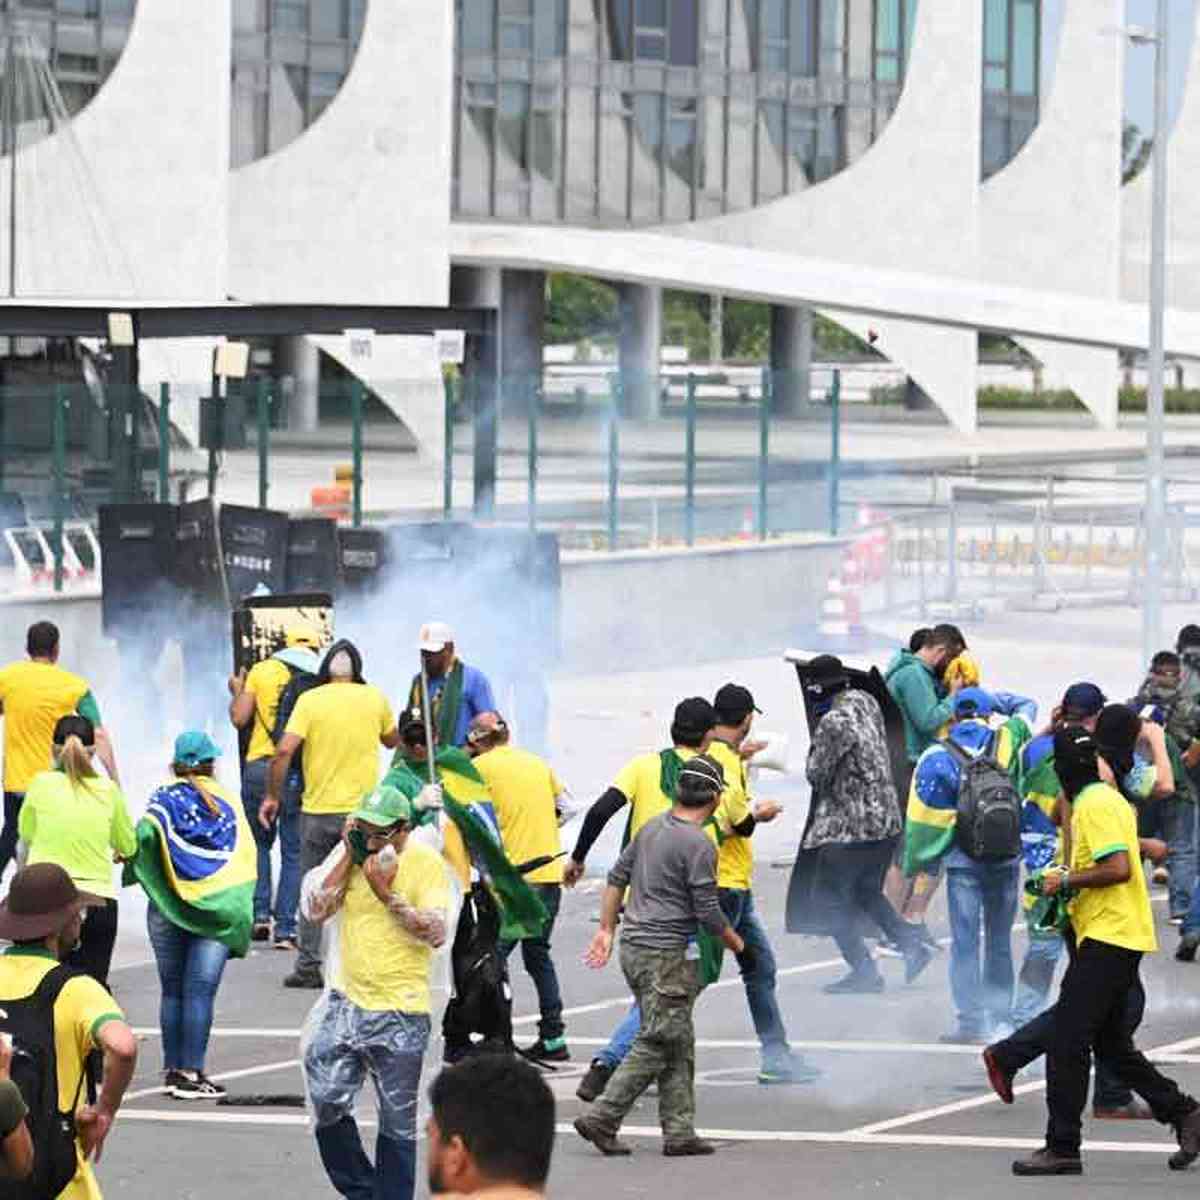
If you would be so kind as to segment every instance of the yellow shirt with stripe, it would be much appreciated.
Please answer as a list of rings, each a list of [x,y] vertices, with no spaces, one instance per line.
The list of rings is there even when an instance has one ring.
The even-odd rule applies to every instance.
[[[648,821],[672,807],[672,801],[661,789],[662,762],[659,752],[651,752],[632,759],[617,775],[612,786],[625,796],[630,805],[628,839],[632,840]],[[719,847],[732,827],[726,803],[726,793],[724,793],[712,820],[704,825],[704,829]],[[701,751],[685,747],[674,747],[674,752],[682,763],[695,756]]]
[[[54,1008],[55,1041],[59,1111],[69,1111],[79,1095],[80,1106],[86,1102],[86,1088],[79,1087],[87,1054],[99,1046],[97,1037],[104,1024],[111,1020],[124,1020],[123,1013],[109,992],[90,976],[80,975],[68,981],[61,990]],[[7,1000],[23,999],[31,995],[57,961],[47,950],[13,947],[0,956],[0,1006]],[[85,1162],[77,1144],[78,1167],[75,1177],[59,1195],[59,1200],[101,1200],[102,1194],[90,1164]]]
[[[748,775],[746,765],[737,750],[726,743],[714,738],[705,752],[722,766],[726,783],[718,818],[725,836],[719,844],[718,859],[718,887],[739,890],[751,890],[754,858],[751,838],[741,836],[733,831],[733,827],[742,823],[751,815],[751,798],[748,791]]]
[[[1071,823],[1071,871],[1084,871],[1115,853],[1124,852],[1129,856],[1131,871],[1128,881],[1103,887],[1080,889],[1070,906],[1071,921],[1079,945],[1089,939],[1135,951],[1152,952],[1158,948],[1145,876],[1142,868],[1135,810],[1117,790],[1105,783],[1095,783],[1084,789],[1073,801]]]
[[[89,692],[88,684],[81,678],[49,662],[26,660],[12,663],[0,669],[0,702],[3,706],[4,728],[4,788],[6,792],[24,793],[35,775],[51,767],[53,732],[58,719],[76,711],[79,703]]]
[[[272,757],[275,751],[271,735],[275,722],[281,695],[291,677],[291,672],[286,664],[274,658],[269,658],[255,664],[250,670],[245,680],[245,689],[254,695],[255,709],[251,727],[251,733],[245,760],[251,762]]]
[[[361,869],[354,867],[351,873],[339,923],[339,962],[334,984],[352,1003],[365,1010],[428,1014],[431,1008],[430,975],[433,950],[402,927],[396,917],[379,901]],[[446,866],[440,854],[423,844],[409,842],[399,857],[391,891],[413,909],[447,911],[450,893]]]
[[[474,758],[473,764],[486,783],[491,794],[506,856],[515,866],[541,856],[558,854],[562,849],[555,801],[563,788],[550,766],[532,752],[502,744]],[[563,876],[563,861],[556,857],[552,862],[523,876],[531,884],[561,884]]]

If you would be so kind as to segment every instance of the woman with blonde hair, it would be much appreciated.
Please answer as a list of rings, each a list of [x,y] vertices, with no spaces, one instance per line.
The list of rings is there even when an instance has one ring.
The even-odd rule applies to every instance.
[[[135,834],[124,796],[116,782],[96,771],[92,761],[96,743],[96,730],[89,718],[72,714],[58,720],[53,733],[53,768],[35,775],[28,788],[19,819],[18,834],[25,847],[25,865],[51,861],[62,867],[80,890],[105,898],[105,906],[88,909],[79,944],[66,961],[106,986],[117,931],[118,907],[113,879],[113,862],[130,858],[136,850]]]

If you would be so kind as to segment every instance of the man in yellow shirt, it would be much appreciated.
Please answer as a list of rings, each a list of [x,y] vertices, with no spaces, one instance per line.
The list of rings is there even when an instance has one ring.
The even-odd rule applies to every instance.
[[[1054,1013],[1054,1036],[1047,1054],[1047,1104],[1049,1115],[1045,1145],[1030,1157],[1013,1163],[1013,1174],[1024,1176],[1081,1175],[1081,1115],[1086,1102],[1093,1046],[1101,1050],[1119,1080],[1148,1101],[1156,1119],[1175,1128],[1180,1148],[1168,1161],[1172,1169],[1183,1169],[1200,1156],[1200,1105],[1159,1071],[1135,1048],[1125,1016],[1130,991],[1138,987],[1141,956],[1158,948],[1141,859],[1135,812],[1115,788],[1102,781],[1094,737],[1080,726],[1067,726],[1055,732],[1054,766],[1071,809],[1070,865],[1050,869],[1042,878],[1042,893],[1050,896],[1066,888],[1073,896],[1070,907],[1073,952]],[[1011,1081],[1006,1088],[989,1061],[989,1075],[1001,1098],[1011,1103]]]
[[[304,693],[297,702],[268,769],[267,793],[259,811],[259,822],[268,827],[278,816],[286,779],[294,757],[303,745],[304,791],[301,806],[301,873],[305,873],[324,860],[340,840],[345,817],[379,780],[379,747],[395,748],[399,741],[392,708],[382,690],[364,681],[361,656],[352,643],[342,640],[330,647],[318,673],[320,684]],[[320,929],[301,916],[298,959],[295,970],[283,980],[286,988],[321,988]]]
[[[765,929],[756,912],[752,890],[753,860],[751,837],[757,824],[773,821],[783,809],[772,801],[754,801],[749,793],[745,753],[755,748],[747,741],[757,708],[750,690],[731,682],[718,689],[713,702],[717,723],[706,753],[721,765],[726,783],[722,804],[729,827],[718,847],[718,888],[721,907],[734,930],[741,937],[749,953],[736,956],[761,1051],[759,1084],[810,1083],[821,1073],[792,1054],[776,996],[776,960]]]
[[[305,1077],[314,1113],[319,1154],[333,1187],[344,1196],[372,1196],[380,1200],[411,1200],[415,1185],[418,1094],[422,1064],[430,1030],[430,978],[433,949],[444,943],[450,890],[445,864],[435,849],[407,840],[416,820],[412,804],[420,782],[411,776],[412,797],[392,786],[377,788],[351,815],[340,856],[306,904],[308,918],[317,923],[338,916],[339,963],[322,1014],[304,1054]],[[354,1114],[356,1100],[369,1072],[375,1085],[379,1126],[374,1164],[365,1153]]]
[[[548,764],[533,753],[511,745],[508,725],[497,713],[485,713],[473,718],[466,741],[474,763],[491,794],[506,855],[541,899],[547,913],[547,922],[538,937],[521,939],[522,962],[538,993],[540,1016],[537,1041],[521,1052],[535,1061],[568,1061],[570,1057],[562,1016],[563,1002],[549,942],[560,905],[563,874],[558,802],[563,787]],[[498,947],[505,961],[517,943],[502,941]],[[521,871],[525,864],[544,859],[545,864],[528,871]]]
[[[273,934],[276,949],[296,950],[296,918],[300,881],[300,810],[303,776],[294,766],[286,775],[277,822],[265,826],[257,819],[266,790],[268,768],[277,748],[274,739],[282,695],[295,679],[289,698],[305,685],[312,685],[319,670],[320,635],[310,624],[299,622],[285,630],[285,647],[230,678],[230,721],[241,733],[245,750],[242,768],[242,802],[256,842],[258,878],[254,896],[253,940],[265,941]],[[278,832],[280,844],[280,874],[272,905],[271,852]]]
[[[110,777],[117,780],[117,770],[110,741],[102,725],[99,708],[86,681],[58,666],[60,639],[58,627],[43,620],[30,626],[26,637],[27,659],[11,663],[0,669],[0,710],[4,718],[4,822],[0,837],[0,875],[16,853],[20,809],[26,789],[35,775],[53,767],[52,748],[54,727],[61,717],[74,713],[87,717],[95,728],[96,752]]]
[[[27,1002],[39,995],[52,1006],[57,1112],[75,1115],[75,1171],[64,1186],[56,1179],[57,1191],[40,1172],[49,1171],[50,1147],[40,1144],[36,1147],[40,1162],[35,1171],[30,1194],[58,1195],[59,1200],[100,1200],[101,1192],[88,1160],[101,1152],[135,1068],[137,1053],[136,1039],[111,994],[90,976],[75,972],[60,964],[79,940],[84,906],[98,901],[79,892],[63,868],[54,863],[40,863],[18,871],[0,908],[0,938],[13,942],[0,958],[0,1029],[11,1036],[29,1028],[39,1015]],[[95,1050],[103,1054],[103,1080],[95,1103],[79,1106],[88,1056]],[[70,1148],[66,1147],[64,1176],[71,1171]]]

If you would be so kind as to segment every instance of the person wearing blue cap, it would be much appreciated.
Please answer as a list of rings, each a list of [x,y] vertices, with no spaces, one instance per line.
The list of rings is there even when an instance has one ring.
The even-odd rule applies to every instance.
[[[945,740],[928,747],[917,762],[908,800],[903,866],[909,876],[945,860],[951,938],[950,983],[957,1014],[957,1027],[939,1039],[954,1044],[987,1042],[989,1031],[1010,1023],[1014,976],[1010,932],[1016,912],[1020,866],[1020,799],[1017,789],[1021,749],[1031,738],[1037,707],[1031,700],[1008,693],[992,693],[978,687],[965,687],[953,697],[953,724]]]

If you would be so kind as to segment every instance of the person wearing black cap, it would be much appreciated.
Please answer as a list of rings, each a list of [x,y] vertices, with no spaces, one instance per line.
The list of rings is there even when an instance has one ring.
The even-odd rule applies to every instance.
[[[747,948],[721,912],[716,881],[716,847],[702,828],[717,808],[725,782],[721,766],[704,754],[682,761],[671,787],[672,807],[649,820],[627,846],[609,874],[601,908],[600,926],[585,955],[586,964],[600,970],[610,959],[622,899],[629,888],[620,947],[620,965],[644,1019],[636,1040],[590,1112],[573,1122],[577,1132],[606,1156],[630,1154],[629,1148],[616,1138],[623,1119],[652,1082],[657,1081],[664,1156],[711,1155],[715,1147],[695,1135],[693,1008],[701,987],[700,955],[694,943],[701,929],[741,956]]]
[[[718,717],[712,705],[701,696],[682,700],[675,708],[670,732],[671,746],[661,751],[637,756],[622,768],[613,783],[586,813],[574,850],[564,869],[563,885],[570,889],[582,878],[587,854],[611,817],[628,804],[630,811],[622,844],[628,844],[649,820],[669,810],[683,764],[708,749]],[[640,1027],[640,1013],[635,1003],[619,1025],[608,1045],[593,1059],[576,1092],[582,1100],[591,1101],[603,1092],[608,1080],[628,1052]]]
[[[750,957],[738,963],[762,1056],[757,1080],[764,1085],[814,1081],[820,1073],[792,1053],[776,996],[776,960],[765,929],[755,910],[752,888],[754,858],[751,837],[757,824],[773,821],[783,809],[773,801],[754,801],[749,792],[746,759],[762,746],[748,741],[754,714],[760,713],[748,688],[730,682],[718,689],[713,702],[717,723],[707,753],[722,766],[726,784],[722,810],[730,825],[718,848],[718,882],[721,906],[728,920],[750,949]]]
[[[816,851],[817,881],[827,905],[830,930],[851,972],[823,989],[832,994],[883,992],[884,980],[866,947],[861,932],[863,919],[878,926],[903,952],[906,962],[906,982],[912,982],[928,964],[933,954],[922,942],[919,929],[902,920],[883,894],[883,880],[902,829],[882,712],[876,699],[864,691],[853,689],[842,662],[834,656],[822,655],[812,661],[806,670],[808,698],[818,712],[825,710],[818,720],[809,753],[807,775],[812,791],[809,818],[801,841],[797,870],[806,851]]]
[[[55,1034],[56,1106],[59,1113],[75,1115],[77,1169],[69,1183],[39,1194],[98,1199],[101,1194],[88,1160],[101,1152],[135,1068],[138,1043],[112,995],[91,976],[74,971],[62,962],[79,940],[84,907],[103,903],[100,898],[80,892],[61,865],[41,862],[18,871],[0,908],[0,938],[13,943],[0,957],[0,1031],[12,1034],[9,1009],[40,992],[51,997]],[[96,1100],[76,1110],[88,1055],[97,1050],[103,1055],[102,1083]]]
[[[1024,1176],[1081,1175],[1081,1117],[1087,1094],[1092,1047],[1104,1053],[1122,1080],[1148,1100],[1156,1119],[1175,1128],[1180,1148],[1168,1161],[1171,1169],[1183,1169],[1200,1157],[1200,1104],[1154,1067],[1135,1047],[1125,1019],[1130,992],[1139,987],[1140,959],[1157,948],[1134,811],[1115,788],[1102,780],[1095,738],[1080,726],[1068,726],[1054,733],[1055,768],[1071,808],[1071,861],[1041,875],[1041,894],[1052,896],[1063,890],[1074,896],[1069,909],[1074,949],[1054,1011],[1053,1034],[1047,1053],[1047,1105],[1049,1113],[1045,1145],[1028,1158],[1013,1162],[1013,1173]],[[993,1046],[984,1053],[990,1081],[1003,1100],[1012,1103],[1011,1075]]]

